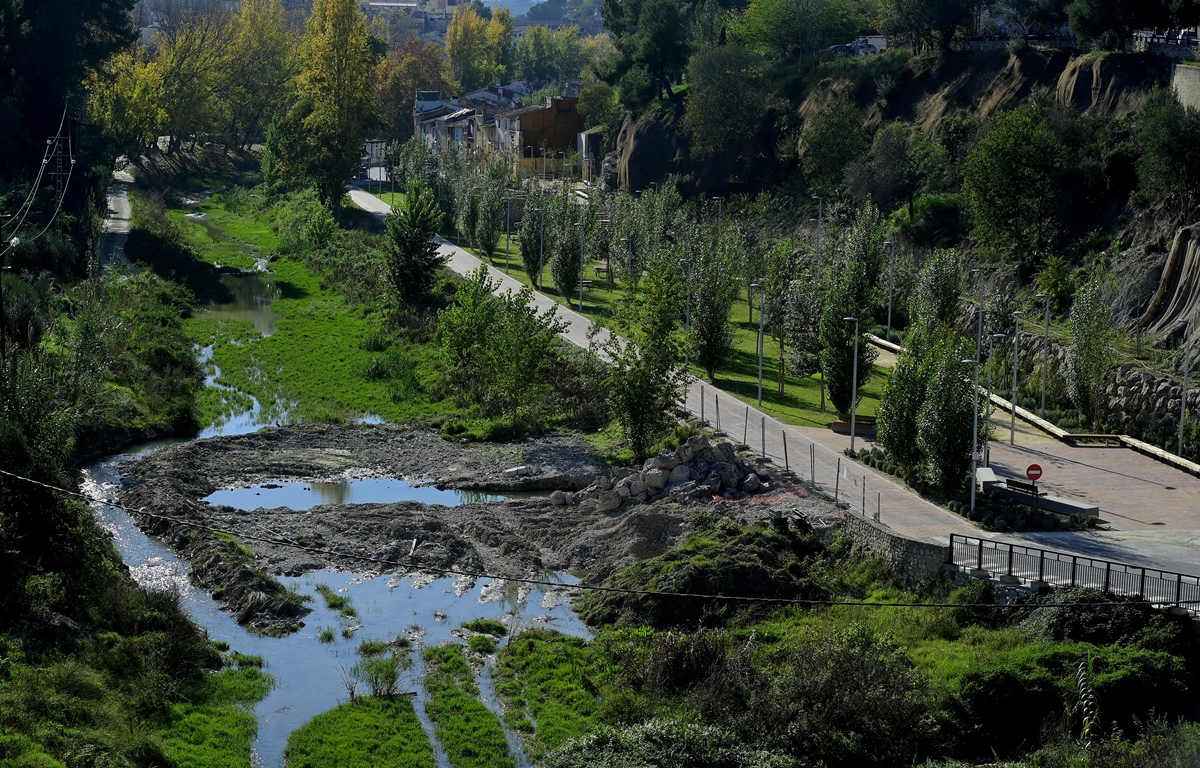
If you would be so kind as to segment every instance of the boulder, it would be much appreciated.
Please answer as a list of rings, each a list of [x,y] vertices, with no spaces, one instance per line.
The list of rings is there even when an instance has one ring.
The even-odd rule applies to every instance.
[[[718,442],[713,448],[713,453],[716,461],[710,463],[727,463],[732,464],[736,462],[736,455],[731,444],[727,442]]]
[[[646,483],[642,480],[639,479],[632,482],[629,487],[629,492],[631,497],[635,497],[642,496],[644,501],[644,494],[646,490]]]
[[[673,486],[690,480],[692,475],[692,471],[687,465],[681,464],[671,470],[668,480],[668,484]]]
[[[702,485],[710,490],[711,493],[719,493],[722,484],[720,476],[716,471],[710,471]]]
[[[611,476],[614,482],[622,481],[636,474],[635,471],[627,467],[619,467],[611,471]]]
[[[737,488],[745,475],[732,463],[719,462],[711,465],[711,472],[716,473],[724,487],[729,488]]]
[[[630,485],[622,483],[617,485],[614,492],[622,498],[626,498],[630,496]]]
[[[599,491],[607,491],[611,490],[612,486],[611,480],[605,476],[600,476],[595,484]]]
[[[644,464],[642,469],[646,470],[662,469],[667,470],[673,469],[680,464],[675,452],[664,450],[654,457],[648,459]]]
[[[552,504],[556,506],[566,506],[568,502],[567,494],[561,490],[555,490],[550,494],[549,499]]]
[[[659,491],[666,487],[670,476],[670,472],[663,468],[656,468],[645,471],[645,485],[648,490]]]
[[[702,435],[697,435],[690,438],[676,449],[676,456],[681,464],[689,463],[709,447],[709,442],[706,436]]]
[[[741,491],[748,493],[755,493],[759,492],[763,485],[758,475],[754,473],[750,473],[743,481],[741,485]]]
[[[697,483],[691,481],[687,481],[672,487],[669,491],[669,495],[672,499],[679,500],[690,498],[690,494],[698,487]]]
[[[691,462],[691,466],[695,475],[699,475],[697,479],[701,479],[707,476],[710,471],[711,464],[702,458],[698,457]]]
[[[600,492],[596,499],[596,511],[602,513],[608,513],[620,508],[624,499],[615,492],[606,490]]]

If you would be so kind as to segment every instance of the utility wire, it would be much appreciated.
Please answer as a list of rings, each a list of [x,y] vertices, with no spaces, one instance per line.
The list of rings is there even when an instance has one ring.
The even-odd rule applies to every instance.
[[[649,590],[598,585],[569,584],[543,579],[504,575],[404,562],[305,545],[282,537],[276,538],[238,532],[203,523],[146,511],[49,484],[0,469],[2,475],[91,503],[102,504],[125,512],[211,532],[229,535],[241,540],[263,542],[336,558],[342,558],[391,567],[451,576],[508,581],[529,585],[638,596],[684,598],[747,603],[765,603],[781,605],[928,608],[1050,608],[1111,607],[1113,602],[1038,603],[1034,605],[982,603],[873,602],[858,600],[783,598]],[[1151,600],[1140,600],[1122,604],[1155,605]],[[1200,603],[1196,601],[1169,602],[1172,606]]]

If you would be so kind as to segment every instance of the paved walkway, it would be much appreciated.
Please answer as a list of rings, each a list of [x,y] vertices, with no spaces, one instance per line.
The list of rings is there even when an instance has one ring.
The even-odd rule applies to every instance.
[[[845,457],[841,451],[849,445],[849,437],[823,429],[788,426],[713,386],[692,378],[685,400],[686,409],[736,440],[745,442],[780,465],[787,465],[803,479],[813,481],[819,490],[848,504],[853,512],[873,516],[878,510],[881,524],[911,538],[946,544],[952,533],[1019,543],[1200,575],[1200,529],[1183,511],[1169,519],[1171,528],[1151,529],[1149,523],[1135,531],[1121,528],[1119,532],[996,534],[984,531],[969,521],[920,497],[906,486]],[[1047,487],[1057,489],[1052,478],[1061,471],[1051,458],[1021,451],[1047,449],[1044,443],[1019,443],[1015,450],[1007,445],[1008,423],[1004,413],[995,413],[993,434],[1006,442],[993,441],[992,462],[1003,472],[1011,466],[1027,467],[1029,456],[1038,455],[1044,468]],[[535,291],[533,302],[540,312],[555,307],[568,326],[563,336],[585,349],[592,321]],[[440,238],[440,251],[447,256],[449,268],[465,275],[485,265],[480,259]],[[1178,503],[1185,497],[1200,501],[1200,481],[1145,457],[1173,479],[1179,489],[1186,480],[1190,491],[1179,491],[1173,499]],[[391,211],[387,203],[361,190],[350,189],[351,198],[359,207],[381,216]],[[489,265],[488,274],[500,284],[500,290],[521,290],[522,284]],[[1160,479],[1139,489],[1143,494],[1153,487],[1166,494],[1167,481]],[[1124,478],[1108,478],[1108,487],[1121,484]],[[1018,439],[1032,437],[1028,431],[1018,431]],[[600,339],[607,338],[608,332],[602,329]],[[1078,467],[1087,466],[1081,456]],[[1064,488],[1062,495],[1075,496]],[[1117,519],[1111,512],[1104,519]],[[857,447],[871,444],[864,440]]]
[[[106,189],[107,209],[103,224],[103,231],[101,245],[102,264],[107,271],[111,266],[125,261],[124,245],[130,228],[131,208],[128,198],[128,183],[118,182]]]

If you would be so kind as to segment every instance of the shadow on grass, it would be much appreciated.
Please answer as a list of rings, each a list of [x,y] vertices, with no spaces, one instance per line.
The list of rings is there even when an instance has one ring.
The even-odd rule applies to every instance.
[[[176,236],[167,235],[142,228],[133,228],[126,239],[125,251],[131,260],[141,264],[161,277],[181,283],[194,294],[199,303],[231,303],[235,298],[230,290],[220,280],[221,274],[237,273],[239,270],[227,269],[219,270],[204,262]]]

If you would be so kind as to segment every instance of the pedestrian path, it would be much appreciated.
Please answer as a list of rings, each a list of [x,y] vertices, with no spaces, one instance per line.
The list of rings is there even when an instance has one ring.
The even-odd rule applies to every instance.
[[[880,524],[902,535],[924,541],[948,545],[950,534],[961,534],[1029,545],[1200,575],[1200,531],[1180,531],[1178,536],[1122,533],[1115,537],[1105,532],[1072,532],[995,534],[986,532],[962,517],[928,501],[891,476],[883,475],[843,455],[850,442],[849,436],[836,434],[829,430],[786,425],[720,389],[692,377],[685,398],[685,407],[691,414],[792,471],[822,493],[847,505],[849,513],[879,518]],[[451,270],[464,276],[485,265],[490,277],[499,283],[499,290],[520,291],[524,285],[459,247],[439,238],[439,249]],[[568,325],[562,336],[586,349],[592,321],[535,290],[532,301],[540,312],[555,308]],[[387,203],[363,191],[351,188],[350,197],[359,207],[381,216],[391,211]],[[597,340],[605,341],[611,334],[601,327]],[[870,446],[872,442],[859,438],[855,447]]]

